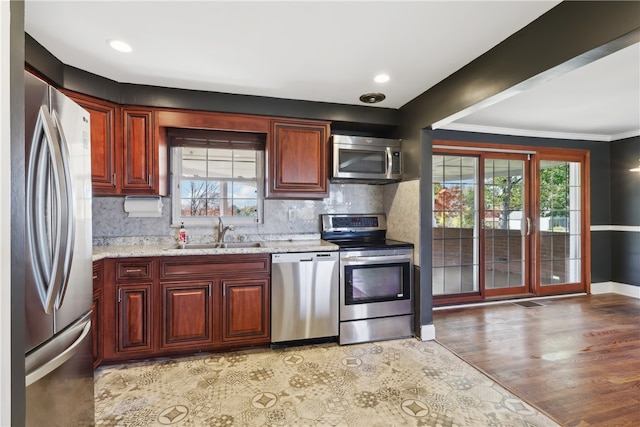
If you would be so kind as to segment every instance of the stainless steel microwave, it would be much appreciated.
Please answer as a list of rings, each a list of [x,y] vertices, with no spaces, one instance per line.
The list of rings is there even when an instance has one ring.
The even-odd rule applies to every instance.
[[[402,167],[401,140],[393,139],[338,135],[332,135],[332,175],[331,182],[338,183],[373,183],[380,184],[399,181],[401,179]]]

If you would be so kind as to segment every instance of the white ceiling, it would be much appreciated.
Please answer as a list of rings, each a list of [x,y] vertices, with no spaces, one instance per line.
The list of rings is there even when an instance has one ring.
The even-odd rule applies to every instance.
[[[373,107],[399,108],[555,6],[560,1],[280,1],[136,1],[25,1],[25,31],[64,63],[119,82],[292,99],[360,105],[359,95],[370,92],[383,92],[387,99]],[[640,134],[640,45],[635,45],[523,93],[461,118],[444,127],[504,133],[581,138],[606,141]],[[114,51],[105,42],[114,38],[127,41],[135,49],[128,55]],[[386,83],[375,83],[372,78],[379,73],[387,73],[392,79]]]

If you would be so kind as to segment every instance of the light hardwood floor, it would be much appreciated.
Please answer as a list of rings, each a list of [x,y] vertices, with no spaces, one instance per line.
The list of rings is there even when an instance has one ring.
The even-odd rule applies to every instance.
[[[603,294],[536,300],[541,306],[526,307],[513,303],[441,310],[434,311],[436,340],[513,392],[566,426],[640,426],[640,300],[615,294]]]

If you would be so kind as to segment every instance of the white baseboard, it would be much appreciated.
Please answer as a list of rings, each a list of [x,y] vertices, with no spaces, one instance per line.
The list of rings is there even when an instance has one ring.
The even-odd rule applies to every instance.
[[[597,283],[591,283],[591,294],[615,293],[635,298],[640,298],[640,287],[616,282],[601,282]]]
[[[421,325],[420,330],[420,335],[419,337],[421,341],[426,341],[435,340],[435,325],[431,324],[429,325]]]
[[[640,226],[634,226],[614,225],[590,225],[590,231],[594,232],[595,231],[612,231],[633,232],[640,232]]]

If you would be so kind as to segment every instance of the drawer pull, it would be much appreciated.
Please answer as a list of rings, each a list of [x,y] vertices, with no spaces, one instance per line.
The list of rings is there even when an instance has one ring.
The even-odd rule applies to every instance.
[[[97,280],[98,278],[97,274],[96,276],[95,274],[93,277],[93,280]]]
[[[138,273],[142,272],[142,269],[125,269],[125,273]]]

